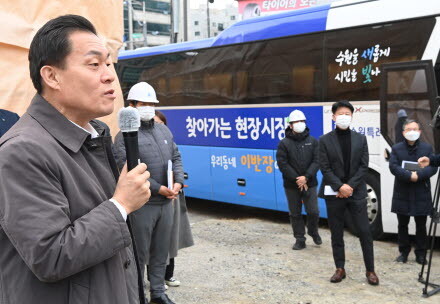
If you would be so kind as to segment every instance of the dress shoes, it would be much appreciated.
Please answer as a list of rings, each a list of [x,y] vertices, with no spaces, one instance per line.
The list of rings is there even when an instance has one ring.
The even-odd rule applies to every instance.
[[[176,304],[171,300],[170,300],[166,294],[162,294],[160,297],[154,298],[151,299],[150,304]]]
[[[334,283],[338,283],[342,281],[342,280],[346,278],[346,274],[344,269],[342,268],[337,268],[335,272],[331,278],[330,277],[330,282]]]
[[[408,257],[407,255],[402,254],[398,256],[395,260],[396,262],[403,263],[407,263]]]
[[[376,272],[366,272],[366,274],[367,280],[370,285],[379,285],[379,280],[376,274],[374,273]]]
[[[416,260],[417,263],[421,265],[427,264],[426,263],[426,261],[424,255],[417,255],[415,260]]]
[[[293,246],[292,249],[295,250],[301,250],[306,248],[306,244],[305,241],[299,241],[297,240]]]
[[[316,245],[320,245],[322,244],[322,240],[319,234],[314,235],[316,236],[312,236],[313,240]]]

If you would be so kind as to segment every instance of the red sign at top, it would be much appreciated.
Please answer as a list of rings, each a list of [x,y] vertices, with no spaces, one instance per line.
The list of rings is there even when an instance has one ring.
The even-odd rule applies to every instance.
[[[239,9],[239,13],[245,16],[251,17],[254,16],[264,15],[269,12],[285,11],[290,10],[294,10],[298,9],[305,8],[316,5],[316,0],[238,0]]]

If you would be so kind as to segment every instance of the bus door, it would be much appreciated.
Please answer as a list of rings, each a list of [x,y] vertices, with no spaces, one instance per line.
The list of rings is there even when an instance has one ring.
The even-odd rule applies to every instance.
[[[391,147],[396,143],[404,140],[402,133],[403,122],[407,119],[416,119],[421,125],[422,131],[421,140],[431,144],[438,153],[439,150],[439,136],[438,131],[434,131],[430,124],[433,115],[437,108],[436,100],[437,92],[433,66],[431,59],[420,61],[405,62],[386,64],[382,65],[382,75],[380,93],[381,132],[382,136],[381,143],[381,151],[383,154],[380,158],[381,200],[382,220],[384,231],[391,232],[397,232],[397,220],[395,215],[390,213],[393,190],[394,178],[389,169],[389,159],[391,151]],[[410,227],[412,234],[414,231],[414,226]]]

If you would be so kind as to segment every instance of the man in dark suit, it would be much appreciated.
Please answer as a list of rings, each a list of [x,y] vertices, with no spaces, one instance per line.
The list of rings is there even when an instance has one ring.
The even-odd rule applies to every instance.
[[[326,200],[329,228],[330,226],[333,255],[335,263],[337,269],[330,280],[333,284],[340,282],[346,277],[345,268],[345,255],[343,235],[344,229],[344,216],[347,209],[350,213],[357,228],[363,253],[364,262],[366,267],[366,275],[368,283],[372,285],[379,285],[379,280],[374,271],[373,239],[369,227],[369,221],[367,213],[367,193],[365,179],[368,169],[369,158],[367,141],[365,136],[349,129],[354,110],[353,106],[347,101],[339,101],[332,105],[333,120],[336,124],[336,129],[322,136],[319,143],[319,151],[320,167],[323,175],[323,179],[318,196]]]
[[[19,116],[17,114],[6,110],[0,109],[0,138],[4,134],[19,120]]]

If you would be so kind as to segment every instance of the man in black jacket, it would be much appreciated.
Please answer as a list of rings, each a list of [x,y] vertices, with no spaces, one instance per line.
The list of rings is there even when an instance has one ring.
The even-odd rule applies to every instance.
[[[279,168],[283,176],[284,186],[290,212],[290,216],[294,237],[297,240],[291,249],[298,250],[306,248],[305,227],[302,215],[302,204],[303,202],[307,213],[307,223],[308,233],[313,239],[316,245],[321,245],[322,241],[318,233],[319,211],[317,201],[317,183],[316,174],[319,168],[318,159],[318,143],[316,139],[309,135],[309,128],[305,125],[306,118],[302,111],[294,110],[289,116],[290,126],[285,130],[286,137],[279,143],[276,156]]]
[[[344,216],[347,209],[350,213],[357,228],[362,249],[368,283],[372,285],[378,285],[379,280],[374,271],[373,239],[369,227],[369,221],[367,211],[367,192],[365,178],[368,171],[369,158],[367,141],[365,136],[353,131],[349,128],[354,110],[353,106],[347,101],[341,101],[333,104],[332,108],[333,118],[336,124],[336,129],[320,137],[319,152],[319,159],[323,179],[318,196],[326,199],[329,226],[331,231],[331,235],[333,255],[336,267],[336,271],[329,281],[333,283],[341,282],[345,277],[345,254],[343,237],[344,227]]]

